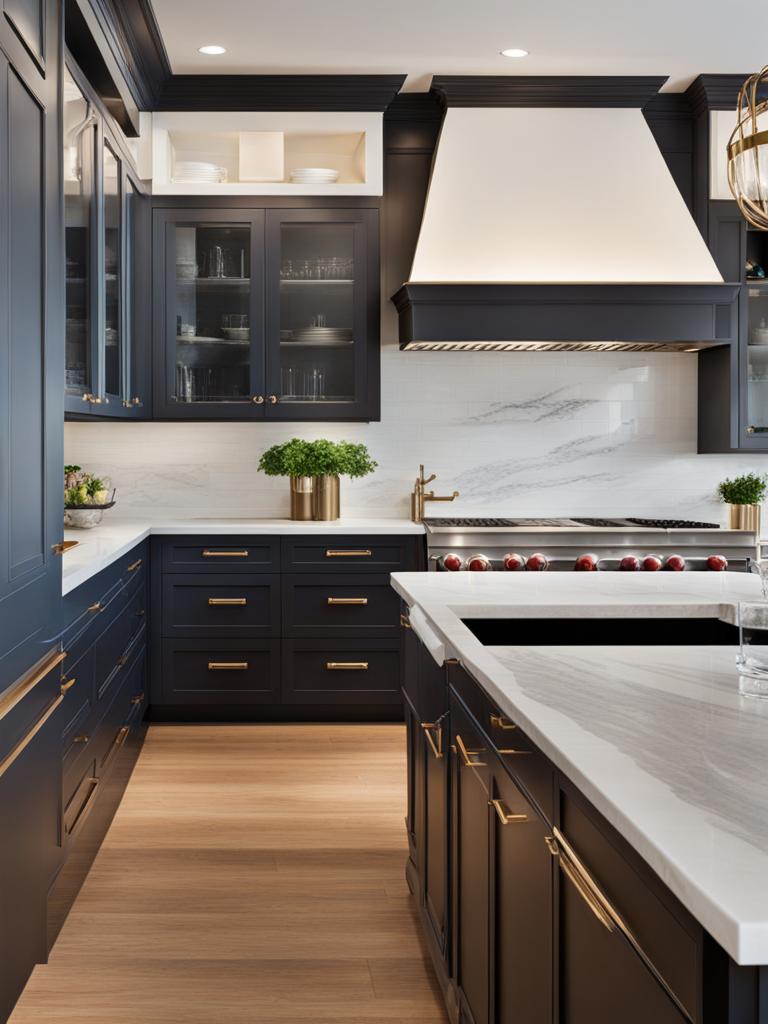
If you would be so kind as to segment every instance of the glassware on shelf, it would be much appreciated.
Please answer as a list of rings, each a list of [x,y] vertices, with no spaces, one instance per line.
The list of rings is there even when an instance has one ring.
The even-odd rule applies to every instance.
[[[325,397],[325,374],[324,370],[316,368],[309,368],[304,373],[304,396],[311,401],[322,401]]]
[[[301,260],[287,259],[282,261],[281,268],[281,280],[352,280],[354,267],[352,258],[332,257],[316,257]]]

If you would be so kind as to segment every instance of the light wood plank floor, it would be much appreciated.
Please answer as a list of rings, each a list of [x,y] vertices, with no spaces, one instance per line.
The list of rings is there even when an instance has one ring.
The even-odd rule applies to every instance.
[[[13,1024],[96,1022],[100,1024],[209,1024],[339,1022],[343,1024],[422,1024],[445,1021],[439,992],[420,937],[413,901],[405,883],[405,735],[401,725],[250,725],[242,726],[152,726],[125,798],[47,964],[36,968],[11,1020]]]

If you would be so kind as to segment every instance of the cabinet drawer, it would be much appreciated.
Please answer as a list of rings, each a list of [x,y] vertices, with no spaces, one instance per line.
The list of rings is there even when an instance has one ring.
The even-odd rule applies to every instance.
[[[128,650],[145,627],[146,613],[145,591],[142,589],[136,593],[112,620],[99,636],[93,645],[94,655],[94,669],[97,700],[101,700],[111,684],[112,675],[125,663],[125,657]]]
[[[694,1020],[698,1021],[702,1013],[699,1003],[703,950],[703,930],[627,843],[569,783],[563,782],[559,790],[559,813],[560,831],[593,880],[627,925],[645,954]]]
[[[279,702],[280,685],[279,676],[280,640],[246,641],[174,640],[167,639],[163,641],[162,672],[162,702],[168,704],[206,704],[217,705]]]
[[[418,543],[423,539],[415,536],[331,536],[321,537],[311,536],[283,538],[282,555],[283,570],[289,572],[388,572],[418,569]]]
[[[207,537],[180,537],[162,542],[162,567],[164,572],[208,572],[215,573],[228,572],[279,572],[279,539],[252,535],[248,537],[215,536]]]
[[[219,638],[280,636],[280,575],[264,574],[252,579],[244,575],[184,574],[165,574],[162,585],[162,608],[163,636],[178,637],[202,635]]]
[[[399,641],[354,640],[343,642],[308,640],[285,641],[282,650],[282,702],[294,704],[398,704],[400,700],[401,672],[401,651]]]
[[[387,576],[345,575],[334,577],[287,575],[283,578],[284,635],[291,637],[311,637],[318,638],[352,636],[399,639],[401,627],[399,620],[399,598],[391,587]]]
[[[143,714],[145,686],[146,649],[142,643],[132,654],[124,672],[120,674],[119,688],[113,691],[114,695],[89,744],[96,762],[96,771],[99,778],[108,771],[114,758],[126,740],[133,722]]]
[[[96,761],[91,757],[84,757],[77,762],[76,771],[70,772],[64,777],[63,822],[63,828],[66,836],[73,836],[79,829],[86,819],[95,802],[99,783],[96,773]]]
[[[448,677],[450,684],[490,741],[493,748],[508,771],[538,807],[543,816],[551,823],[554,819],[554,769],[551,763],[518,726],[506,715],[500,712],[488,696],[460,665],[448,664]]]

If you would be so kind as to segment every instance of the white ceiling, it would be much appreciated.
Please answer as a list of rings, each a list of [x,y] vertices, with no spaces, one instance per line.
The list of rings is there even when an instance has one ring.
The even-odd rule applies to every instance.
[[[682,91],[698,73],[742,73],[759,69],[768,59],[768,5],[762,0],[383,0],[164,0],[152,0],[174,73],[407,73],[406,90],[428,89],[431,74],[535,74],[670,75],[667,90]],[[499,57],[499,49],[517,46],[530,50],[530,56],[520,61]],[[214,43],[227,46],[226,56],[208,57],[196,52],[201,45]]]

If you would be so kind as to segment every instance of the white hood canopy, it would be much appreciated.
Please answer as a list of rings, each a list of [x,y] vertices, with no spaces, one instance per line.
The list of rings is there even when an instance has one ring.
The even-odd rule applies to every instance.
[[[656,143],[641,108],[655,96],[664,79],[510,78],[438,78],[432,85],[447,105],[409,282],[393,297],[401,318],[402,348],[690,348],[729,343],[734,336],[736,286],[725,284]]]

